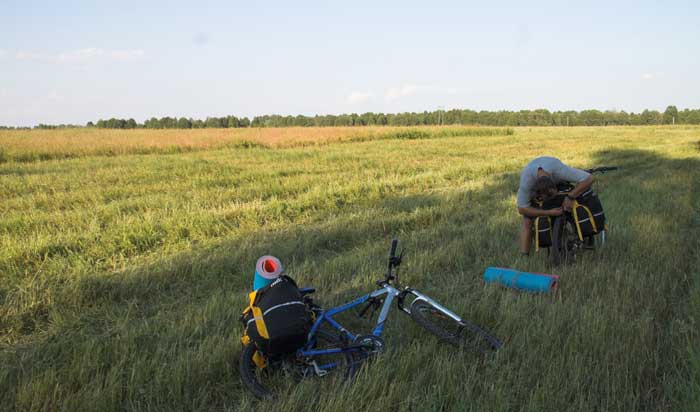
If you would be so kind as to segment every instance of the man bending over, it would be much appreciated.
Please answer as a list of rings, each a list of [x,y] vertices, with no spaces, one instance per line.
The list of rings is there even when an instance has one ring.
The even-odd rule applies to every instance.
[[[573,205],[573,200],[590,187],[594,179],[592,175],[582,170],[569,167],[556,158],[544,156],[533,159],[527,164],[521,173],[520,184],[517,194],[517,205],[518,211],[523,217],[519,243],[521,254],[528,255],[531,247],[533,221],[536,216],[558,216],[571,209]],[[575,185],[574,189],[567,195],[561,207],[548,210],[544,210],[533,206],[532,199],[539,197],[546,199],[557,193],[557,184],[561,182],[570,182]]]

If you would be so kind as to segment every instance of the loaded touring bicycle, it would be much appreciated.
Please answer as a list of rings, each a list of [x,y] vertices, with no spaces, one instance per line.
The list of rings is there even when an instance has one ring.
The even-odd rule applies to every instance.
[[[573,209],[557,217],[541,216],[534,219],[533,231],[535,246],[537,251],[541,248],[547,248],[552,264],[557,265],[575,261],[577,253],[583,250],[604,246],[607,238],[608,226],[602,205],[595,190],[591,187],[575,199]],[[561,206],[566,196],[575,186],[569,182],[563,182],[558,185],[556,194],[547,200],[535,199],[535,205],[543,209],[553,209]],[[585,170],[589,173],[603,173],[619,169],[614,167],[599,167]]]
[[[485,329],[463,318],[416,289],[399,286],[399,268],[404,253],[396,255],[397,239],[392,242],[387,272],[384,277],[376,282],[377,289],[340,306],[324,309],[315,304],[310,296],[315,290],[311,288],[298,288],[292,279],[284,276],[264,288],[250,294],[249,304],[241,318],[245,332],[242,339],[243,347],[239,364],[239,373],[244,384],[257,398],[268,399],[303,378],[326,376],[333,371],[342,378],[351,377],[364,361],[384,351],[385,343],[382,337],[389,312],[395,302],[398,309],[445,343],[484,354],[498,350],[502,344],[498,339]],[[357,316],[362,317],[379,312],[373,329],[367,334],[354,333],[336,320],[334,316],[352,309],[358,309]]]

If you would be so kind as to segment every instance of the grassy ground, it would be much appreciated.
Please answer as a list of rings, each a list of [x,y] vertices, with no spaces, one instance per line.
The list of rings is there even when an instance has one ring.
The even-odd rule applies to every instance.
[[[698,400],[700,364],[697,329],[700,300],[698,240],[700,201],[700,128],[686,127],[613,128],[521,128],[483,137],[435,130],[408,136],[400,129],[357,138],[359,131],[325,139],[323,145],[290,143],[205,145],[192,150],[142,150],[105,153],[62,130],[64,143],[47,152],[26,135],[26,148],[15,135],[0,135],[5,160],[0,166],[0,400],[1,410],[245,410],[258,409],[300,411],[374,410],[441,410],[568,411],[693,410]],[[300,284],[317,286],[317,299],[328,306],[369,291],[382,272],[391,237],[398,237],[407,249],[404,280],[493,331],[506,342],[499,355],[486,360],[441,346],[404,316],[394,313],[386,330],[387,354],[362,372],[354,384],[343,389],[330,379],[305,381],[275,404],[260,405],[242,389],[236,370],[240,332],[237,322],[257,257],[267,253],[277,255]],[[619,165],[623,170],[600,177],[597,186],[611,223],[610,246],[556,272],[562,279],[561,290],[552,296],[534,296],[482,285],[481,275],[487,265],[548,272],[544,255],[519,259],[516,244],[519,219],[513,206],[519,171],[528,160],[540,154],[556,155],[572,166]],[[119,139],[147,140],[147,130],[121,133]]]
[[[513,129],[457,126],[449,127],[427,127],[314,127],[215,129],[161,130],[136,129],[129,130],[85,128],[81,129],[31,130],[0,130],[0,163],[8,161],[25,162],[93,156],[116,156],[130,154],[176,153],[214,149],[261,148],[283,148],[326,145],[332,143],[390,139],[414,139],[459,136],[463,137],[478,136],[508,135],[513,133]]]

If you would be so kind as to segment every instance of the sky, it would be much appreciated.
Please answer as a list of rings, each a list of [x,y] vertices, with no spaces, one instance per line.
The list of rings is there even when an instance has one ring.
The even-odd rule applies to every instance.
[[[81,124],[103,118],[133,118],[140,122],[151,117],[255,116],[264,114],[303,115],[375,112],[389,113],[443,109],[510,110],[545,108],[551,110],[664,110],[667,105],[700,109],[700,1],[478,1],[354,1],[350,2],[268,1],[261,2],[215,1],[0,1],[0,125],[17,126],[66,123]]]

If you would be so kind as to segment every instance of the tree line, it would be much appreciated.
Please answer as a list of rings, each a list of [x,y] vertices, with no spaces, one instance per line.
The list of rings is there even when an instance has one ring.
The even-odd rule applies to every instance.
[[[181,117],[151,118],[139,124],[135,119],[120,119],[114,118],[86,123],[87,127],[115,129],[185,129],[265,127],[356,126],[379,125],[397,126],[450,125],[521,126],[589,126],[634,125],[691,124],[700,124],[700,109],[689,109],[679,110],[674,106],[668,106],[665,111],[647,110],[640,112],[586,110],[578,111],[550,111],[546,109],[511,111],[477,111],[466,109],[461,109],[397,113],[373,113],[305,116],[301,115],[270,115],[256,116],[251,120],[246,117],[229,116],[219,117],[208,117],[204,120]],[[41,129],[48,129],[70,127],[79,127],[74,125],[51,125],[41,124],[34,127]],[[6,129],[10,127],[0,127]]]
[[[405,126],[432,125],[459,125],[512,126],[588,126],[686,124],[700,124],[700,109],[693,110],[687,109],[680,111],[674,106],[668,106],[664,112],[653,110],[645,110],[639,113],[620,111],[585,110],[581,111],[559,111],[551,112],[546,109],[511,111],[480,111],[455,109],[446,111],[441,110],[429,112],[387,114],[370,112],[359,114],[325,115],[312,117],[299,115],[293,116],[268,115],[255,117],[251,123],[253,127],[323,126],[353,126],[376,125]]]
[[[170,117],[157,118],[153,117],[140,124],[136,122],[133,118],[127,119],[121,119],[113,118],[105,120],[101,119],[94,123],[89,121],[86,126],[91,127],[117,129],[134,129],[138,128],[155,129],[190,129],[213,128],[233,128],[248,127],[252,124],[249,119],[245,117],[241,118],[234,116],[226,116],[224,117],[209,117],[204,120],[181,117],[180,118]]]
[[[511,111],[444,110],[400,113],[375,113],[304,116],[305,115],[269,115],[257,116],[250,120],[246,117],[227,116],[223,117],[209,117],[204,120],[185,118],[164,117],[160,119],[152,118],[139,125],[132,119],[118,119],[100,120],[95,124],[89,122],[86,126],[102,128],[121,128],[125,129],[138,128],[164,129],[218,128],[264,127],[357,126],[379,125],[398,126],[441,125],[529,126],[589,126],[687,124],[700,124],[700,109],[689,109],[679,110],[674,106],[668,106],[664,112],[653,110],[645,110],[639,113],[620,111],[585,110],[581,111],[550,111],[546,109]]]

